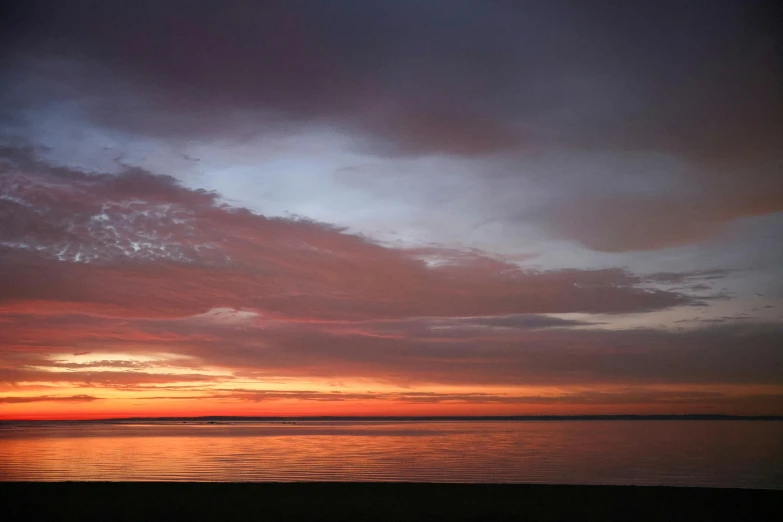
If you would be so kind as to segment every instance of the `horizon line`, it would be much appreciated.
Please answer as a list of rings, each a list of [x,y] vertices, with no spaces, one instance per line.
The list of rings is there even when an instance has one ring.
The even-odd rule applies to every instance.
[[[471,415],[461,416],[457,415],[395,416],[235,416],[216,415],[198,416],[126,417],[71,419],[54,418],[46,419],[0,419],[0,423],[23,422],[87,422],[100,423],[142,421],[288,421],[369,420],[399,420],[426,421],[449,420],[461,421],[522,420],[684,420],[783,420],[783,415],[741,415],[719,414],[695,414],[646,414],[574,415]]]

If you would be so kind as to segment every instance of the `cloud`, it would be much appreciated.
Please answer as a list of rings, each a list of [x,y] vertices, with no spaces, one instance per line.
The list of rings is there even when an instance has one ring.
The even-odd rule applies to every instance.
[[[685,331],[576,329],[571,325],[539,327],[543,320],[521,322],[476,325],[473,319],[422,318],[380,321],[337,321],[274,317],[240,325],[194,322],[178,319],[141,319],[130,322],[136,333],[125,339],[93,334],[93,327],[85,328],[91,342],[107,351],[99,360],[86,364],[68,363],[69,343],[60,344],[55,336],[12,340],[7,344],[29,346],[25,351],[0,353],[5,370],[0,369],[0,380],[7,382],[64,382],[125,389],[146,383],[170,386],[187,381],[211,386],[246,380],[264,382],[347,380],[370,380],[401,386],[437,385],[472,386],[586,386],[590,387],[644,385],[783,385],[783,360],[777,347],[783,340],[781,325],[739,321],[712,323],[703,320],[700,327]],[[168,352],[167,358],[149,356],[152,346],[137,339],[169,332],[173,340],[185,329],[190,337],[161,344]],[[98,332],[111,332],[111,325],[128,321],[120,318],[102,318],[107,326]],[[130,364],[128,354],[144,355],[145,363]],[[219,374],[205,373],[203,368],[221,369]],[[82,329],[76,319],[72,318],[74,331]],[[61,352],[65,356],[50,356],[51,352]]]
[[[505,316],[485,318],[478,318],[471,323],[483,326],[511,328],[540,328],[563,327],[591,324],[586,322],[569,320],[545,316],[538,316],[525,315],[521,316]]]
[[[0,212],[5,216],[0,251],[4,277],[1,309],[10,312],[84,313],[117,317],[177,317],[204,314],[213,309],[245,310],[245,319],[256,313],[315,319],[385,319],[424,316],[463,317],[523,314],[586,312],[617,313],[660,309],[693,302],[686,294],[640,287],[642,278],[621,269],[539,271],[523,270],[512,263],[482,253],[442,250],[439,264],[433,266],[420,259],[421,251],[389,248],[329,225],[300,219],[269,218],[219,203],[214,194],[184,188],[169,178],[133,169],[119,175],[80,172],[71,169],[50,167],[36,160],[16,162],[9,158],[4,167]]]
[[[639,388],[627,388],[607,392],[585,391],[579,392],[542,395],[524,395],[475,392],[471,393],[407,392],[339,392],[259,390],[228,389],[201,395],[144,396],[143,400],[202,400],[217,399],[223,401],[244,401],[253,402],[286,400],[328,402],[339,402],[372,401],[417,404],[514,404],[523,405],[546,404],[597,405],[648,405],[652,404],[725,405],[752,403],[762,401],[779,405],[783,404],[783,395],[767,394],[757,394],[733,395],[721,392],[706,391],[663,390]]]
[[[305,377],[340,378],[371,376],[384,381],[406,384],[429,383],[464,385],[598,385],[602,383],[741,384],[761,383],[780,386],[783,363],[780,354],[773,347],[782,340],[780,328],[773,326],[730,325],[677,333],[649,330],[627,331],[573,330],[552,330],[513,332],[506,329],[471,335],[462,330],[453,336],[436,329],[425,335],[361,335],[300,328],[265,332],[263,348],[253,349],[253,341],[235,340],[233,354],[212,354],[225,362],[242,363],[249,371],[255,365],[257,376],[293,374]]]
[[[513,263],[477,250],[392,248],[328,225],[301,219],[269,218],[220,203],[214,194],[184,188],[166,176],[156,176],[136,169],[115,175],[52,167],[28,155],[6,155],[0,206],[12,220],[2,221],[0,320],[0,380],[7,382],[58,382],[81,386],[125,388],[146,383],[170,386],[188,382],[214,385],[241,380],[332,379],[370,379],[403,386],[420,383],[477,386],[684,384],[780,385],[783,365],[776,347],[782,342],[779,325],[732,321],[682,332],[652,330],[600,330],[596,321],[552,316],[565,313],[635,313],[701,303],[685,291],[654,289],[657,285],[689,285],[727,276],[728,269],[637,275],[623,269],[579,270],[523,270]],[[167,352],[174,359],[125,357]],[[101,353],[89,360],[74,359],[72,353]]]
[[[773,23],[760,2],[639,6],[459,0],[228,2],[32,0],[15,6],[0,24],[6,87],[0,97],[0,233],[0,380],[6,383],[57,383],[74,388],[151,386],[240,387],[239,381],[367,379],[391,385],[518,386],[588,386],[595,390],[563,395],[576,404],[621,402],[602,386],[781,385],[780,327],[737,315],[742,288],[762,279],[743,270],[749,257],[774,265],[783,194],[779,180],[783,127]],[[689,246],[714,238],[735,221],[767,215],[768,229],[732,249],[652,251]],[[620,330],[622,313],[653,323],[681,313],[708,314],[686,331]],[[501,395],[407,395],[388,398],[397,401],[501,401]],[[236,400],[273,400],[290,392],[233,392]],[[640,396],[650,402],[723,400],[712,396],[665,396]],[[531,405],[557,399],[519,396]],[[179,360],[132,358],[165,353]],[[301,170],[291,181],[263,183]],[[300,400],[336,400],[318,393]]]
[[[57,396],[46,396],[24,397],[0,397],[0,403],[14,404],[38,402],[91,402],[96,400],[100,400],[100,398],[81,394],[83,395],[65,396],[67,397]]]
[[[100,386],[125,386],[137,383],[215,382],[232,379],[199,371],[204,365],[227,369],[237,375],[308,378],[367,377],[398,383],[510,384],[635,382],[780,384],[779,329],[762,325],[704,328],[691,332],[573,330],[596,322],[555,317],[547,314],[641,312],[701,302],[685,293],[650,289],[650,285],[689,284],[726,276],[726,270],[636,275],[622,269],[531,271],[475,250],[390,248],[330,226],[301,219],[272,219],[219,203],[213,194],[184,188],[169,178],[135,170],[113,175],[51,167],[35,159],[6,156],[0,206],[12,220],[3,220],[1,262],[3,282],[0,304],[3,382],[83,382]],[[192,362],[134,362],[109,356],[88,362],[48,355],[86,352],[111,354],[165,352],[194,358]],[[177,373],[165,369],[173,364],[181,368]]]
[[[75,363],[59,361],[49,361],[46,365],[51,368],[85,369],[94,368],[104,368],[108,367],[115,368],[140,369],[148,368],[152,366],[151,362],[141,361],[115,360],[108,359],[104,360],[80,363]],[[155,366],[160,365],[158,361]]]
[[[654,196],[643,194],[604,194],[575,196],[548,206],[538,211],[534,218],[544,230],[557,237],[575,240],[589,248],[605,252],[647,251],[699,243],[713,236],[726,224],[739,218],[750,217],[783,212],[783,189],[773,181],[774,175],[770,172],[769,177],[737,189],[737,178],[716,178],[703,180],[706,186],[699,195],[693,195],[684,189],[679,193]]]
[[[183,0],[106,2],[33,0],[15,8],[6,29],[9,88],[0,100],[0,109],[14,124],[6,134],[23,142],[40,140],[46,129],[30,130],[27,119],[51,117],[97,133],[177,148],[189,143],[221,145],[318,129],[345,135],[348,142],[371,157],[440,156],[487,159],[474,168],[488,185],[495,170],[547,189],[566,187],[563,199],[518,211],[524,190],[514,194],[510,208],[488,216],[513,228],[520,220],[553,237],[571,240],[599,252],[646,251],[692,244],[708,239],[739,218],[781,212],[783,197],[778,179],[783,141],[775,28],[763,2],[723,2],[720,6],[674,2],[634,8],[606,2],[598,9],[569,1],[552,4],[442,0],[387,2],[248,2],[240,0],[194,5]],[[628,194],[616,189],[632,178],[644,178],[645,187],[673,178],[673,186],[663,194],[645,188]],[[478,207],[497,205],[502,195],[469,194]],[[660,158],[677,161],[684,168],[661,167]],[[562,158],[578,155],[577,167],[565,167]],[[530,174],[541,158],[548,166],[542,173]],[[562,184],[563,176],[582,181]],[[613,157],[608,165],[595,156]]]
[[[718,280],[722,279],[731,274],[735,270],[724,268],[720,269],[712,269],[687,272],[661,272],[650,274],[646,278],[650,280],[659,283],[678,284]]]
[[[34,369],[18,368],[0,368],[0,381],[5,383],[34,382],[59,383],[63,385],[88,385],[92,387],[119,387],[138,384],[153,384],[207,382],[215,382],[223,379],[212,375],[207,375],[195,373],[151,373],[140,371],[79,371],[52,371],[46,368],[45,363],[39,368]],[[58,365],[50,368],[57,369]]]
[[[62,4],[45,0],[20,6],[9,40],[11,49],[70,59],[81,69],[80,80],[105,123],[190,136],[211,132],[235,119],[221,115],[254,111],[260,118],[298,122],[325,121],[376,136],[396,149],[472,154],[558,142],[578,146],[605,145],[635,148],[640,144],[702,157],[717,154],[734,158],[772,152],[776,146],[774,130],[780,128],[771,108],[780,107],[770,66],[775,58],[772,43],[758,39],[752,48],[745,27],[749,23],[761,34],[774,34],[759,6],[734,3],[717,6],[670,4],[633,10],[613,4],[590,10],[577,1],[550,6],[470,1],[384,2],[369,4],[357,0],[328,3],[234,1],[193,6],[183,0]],[[118,96],[98,83],[110,77],[128,85]],[[676,54],[661,46],[657,35],[665,33]],[[112,104],[130,92],[136,95],[133,103]],[[727,58],[730,62],[734,84],[726,85]],[[690,82],[678,81],[688,73]]]

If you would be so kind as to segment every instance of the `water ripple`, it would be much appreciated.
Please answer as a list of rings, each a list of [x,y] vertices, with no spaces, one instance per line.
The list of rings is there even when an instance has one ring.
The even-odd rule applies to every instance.
[[[646,421],[528,422],[312,422],[294,426],[269,423],[250,423],[207,425],[161,423],[48,426],[44,427],[20,426],[0,432],[0,480],[221,481],[366,481],[605,484],[740,487],[783,489],[783,422]]]

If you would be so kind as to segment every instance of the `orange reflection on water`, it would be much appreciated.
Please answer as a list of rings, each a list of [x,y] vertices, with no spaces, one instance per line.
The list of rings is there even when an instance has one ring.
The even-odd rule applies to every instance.
[[[783,460],[783,422],[638,421],[544,422],[325,422],[282,423],[98,425],[23,427],[0,430],[0,480],[95,480],[254,481],[378,481],[571,483],[590,484],[666,484],[670,485],[783,488],[779,465]]]

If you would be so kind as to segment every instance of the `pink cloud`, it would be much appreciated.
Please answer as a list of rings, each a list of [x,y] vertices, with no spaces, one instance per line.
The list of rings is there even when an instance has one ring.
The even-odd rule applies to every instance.
[[[443,262],[432,267],[420,259],[422,251],[388,248],[324,224],[292,219],[272,219],[220,204],[213,195],[180,187],[170,179],[132,170],[120,176],[84,173],[50,168],[30,160],[9,167],[12,174],[5,181],[3,207],[13,219],[4,232],[2,263],[5,275],[2,310],[15,311],[36,309],[55,310],[123,317],[171,317],[202,314],[213,308],[256,309],[282,316],[333,319],[499,315],[526,313],[623,312],[652,310],[693,302],[686,294],[639,288],[642,278],[620,269],[590,270],[531,271],[481,253],[446,250],[439,253]]]
[[[147,383],[218,382],[244,378],[283,379],[292,378],[334,379],[363,378],[398,384],[515,385],[631,383],[780,383],[779,355],[769,348],[779,342],[779,332],[770,326],[749,325],[744,331],[720,325],[689,334],[645,330],[620,332],[574,329],[592,322],[561,319],[547,315],[561,313],[635,313],[701,303],[685,292],[655,289],[656,283],[685,283],[723,276],[725,272],[669,273],[643,277],[624,269],[528,271],[509,261],[475,250],[390,248],[328,225],[305,220],[269,218],[222,204],[214,194],[185,189],[170,179],[134,170],[119,175],[91,174],[48,166],[25,155],[5,162],[0,211],[14,219],[4,230],[0,250],[0,322],[0,380],[7,382],[57,382],[119,388]],[[61,356],[75,352],[138,353],[154,349],[192,358],[190,363],[177,362],[181,371],[149,372],[145,364],[115,362],[108,356],[98,362],[82,363]],[[219,367],[234,375],[218,377],[199,370],[205,365]],[[88,371],[97,366],[115,367],[113,371]]]

